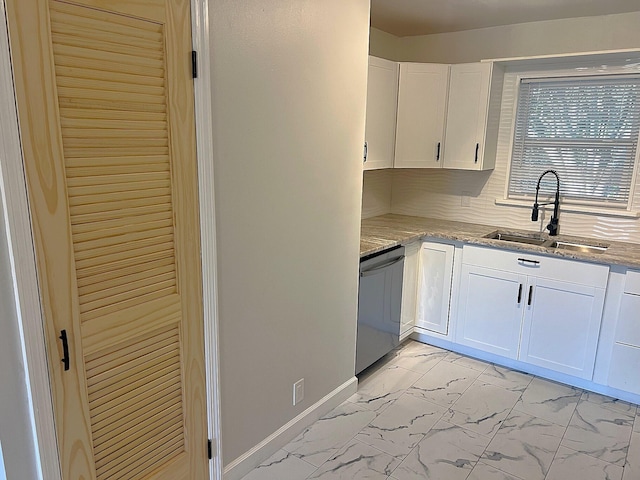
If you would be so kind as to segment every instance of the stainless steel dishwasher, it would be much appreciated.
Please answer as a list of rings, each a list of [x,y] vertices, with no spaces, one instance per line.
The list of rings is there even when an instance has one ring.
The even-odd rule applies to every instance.
[[[356,374],[361,372],[389,352],[399,344],[404,257],[405,248],[400,246],[362,258],[360,265],[360,276],[358,306],[356,357]]]

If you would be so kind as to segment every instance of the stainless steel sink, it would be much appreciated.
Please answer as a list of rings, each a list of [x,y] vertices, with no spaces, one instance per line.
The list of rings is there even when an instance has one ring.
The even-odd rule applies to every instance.
[[[485,236],[485,238],[498,240],[508,242],[541,246],[549,240],[535,234],[529,235],[521,235],[497,231]]]
[[[500,231],[495,231],[485,236],[484,238],[507,242],[525,244],[544,247],[550,249],[561,250],[592,254],[600,254],[606,252],[608,245],[604,244],[590,244],[557,240],[546,238],[534,233],[530,234],[517,234]]]
[[[554,241],[549,245],[549,249],[550,248],[561,250],[566,250],[578,252],[583,253],[595,254],[599,254],[603,253],[607,250],[608,246],[604,245],[593,245],[577,243],[562,241]]]

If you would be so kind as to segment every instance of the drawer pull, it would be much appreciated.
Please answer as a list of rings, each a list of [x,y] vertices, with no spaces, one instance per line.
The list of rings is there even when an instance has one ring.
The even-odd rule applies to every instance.
[[[440,159],[441,143],[442,142],[438,142],[437,147],[436,161],[437,163]]]
[[[531,306],[532,301],[533,287],[534,286],[530,286],[529,291],[528,302],[528,306]]]
[[[535,260],[531,260],[523,258],[518,258],[518,261],[525,263],[528,263],[536,265],[540,264],[540,261]]]
[[[64,367],[64,371],[68,371],[70,367],[70,360],[69,353],[68,340],[66,330],[61,330],[61,334],[58,338],[62,341],[63,351],[63,357],[61,360]]]
[[[522,296],[523,284],[520,284],[519,287],[517,303],[520,304],[522,299]]]
[[[476,163],[478,162],[479,146],[480,146],[478,142],[476,145],[475,152],[475,158],[474,163]]]

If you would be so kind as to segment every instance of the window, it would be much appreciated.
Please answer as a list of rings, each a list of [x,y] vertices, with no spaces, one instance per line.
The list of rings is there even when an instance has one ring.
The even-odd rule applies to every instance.
[[[521,79],[519,91],[508,191],[510,198],[535,195],[536,184],[541,173],[548,169],[555,169],[560,176],[562,199],[623,207],[627,207],[632,189],[640,125],[640,75],[608,75],[581,77],[541,78]],[[541,193],[555,193],[555,177],[547,176],[541,185]]]

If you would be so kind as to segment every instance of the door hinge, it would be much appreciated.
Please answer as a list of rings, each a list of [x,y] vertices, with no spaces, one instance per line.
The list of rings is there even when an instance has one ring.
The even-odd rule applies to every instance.
[[[192,76],[195,80],[198,76],[197,53],[197,52],[192,50],[191,54],[192,68]]]
[[[208,439],[208,458],[210,461],[213,457],[213,454],[212,449],[213,451],[212,440],[210,439]]]

